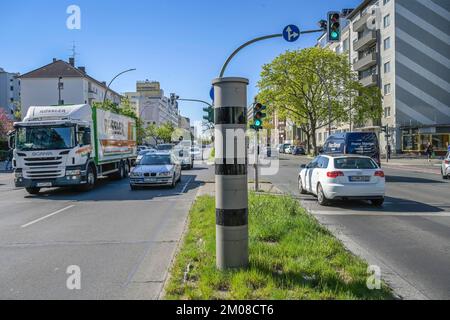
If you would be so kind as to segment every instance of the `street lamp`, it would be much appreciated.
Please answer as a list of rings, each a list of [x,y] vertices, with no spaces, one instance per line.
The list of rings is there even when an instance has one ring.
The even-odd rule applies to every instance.
[[[58,97],[59,95],[58,101],[58,105],[62,105],[62,101],[61,92],[62,88],[62,84],[61,80],[64,79],[60,76],[58,79]]]
[[[120,76],[124,74],[132,71],[136,71],[137,70],[133,68],[133,69],[126,70],[118,74],[111,80],[106,89],[105,96],[104,94],[103,106],[105,105],[106,101],[107,95],[110,89],[110,87],[115,80]]]

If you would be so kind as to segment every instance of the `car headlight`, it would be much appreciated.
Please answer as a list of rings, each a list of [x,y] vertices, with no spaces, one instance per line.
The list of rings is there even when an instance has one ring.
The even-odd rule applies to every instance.
[[[134,178],[142,177],[143,175],[142,173],[138,172],[133,172],[129,175]]]
[[[77,176],[81,175],[81,170],[66,170],[66,176]]]
[[[159,173],[159,176],[168,177],[172,176],[172,172],[168,171],[170,172],[163,172]]]

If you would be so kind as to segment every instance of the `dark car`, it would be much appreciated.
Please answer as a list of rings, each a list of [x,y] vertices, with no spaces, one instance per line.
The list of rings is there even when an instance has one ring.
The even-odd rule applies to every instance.
[[[345,155],[350,154],[366,156],[370,157],[376,161],[380,165],[381,163],[379,142],[377,136],[374,132],[348,132],[346,133],[339,133],[331,135],[326,141],[321,153],[326,154],[343,154]]]
[[[299,146],[296,146],[292,148],[292,155],[306,155],[306,152],[304,148]]]

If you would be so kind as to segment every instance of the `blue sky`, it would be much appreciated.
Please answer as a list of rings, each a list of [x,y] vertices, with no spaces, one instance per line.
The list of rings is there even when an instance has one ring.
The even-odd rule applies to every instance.
[[[13,1],[0,1],[0,36],[3,45],[0,51],[0,66],[8,71],[25,73],[50,62],[53,57],[67,60],[71,54],[70,49],[74,41],[77,47],[77,66],[86,66],[88,74],[99,80],[108,82],[116,73],[129,68],[137,68],[136,72],[126,74],[114,83],[113,89],[119,92],[134,91],[136,80],[159,80],[167,95],[173,91],[182,97],[208,100],[212,79],[217,77],[224,62],[230,53],[241,44],[255,37],[282,32],[283,27],[294,23],[304,30],[317,28],[316,22],[326,18],[326,11],[357,7],[361,0],[209,0],[94,0],[38,0],[17,0]],[[263,64],[267,63],[284,51],[315,45],[318,34],[303,36],[298,42],[292,44],[278,38],[255,44],[241,52],[230,65],[226,75],[250,78],[249,100],[257,93],[256,85]],[[73,4],[81,7],[81,30],[66,29],[67,7]],[[203,114],[201,104],[181,103],[181,113],[194,121],[202,119]]]

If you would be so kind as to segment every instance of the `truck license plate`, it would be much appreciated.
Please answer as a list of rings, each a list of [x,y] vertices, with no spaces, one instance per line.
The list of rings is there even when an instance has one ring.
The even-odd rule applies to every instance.
[[[46,182],[44,183],[39,183],[38,182],[37,187],[52,187],[52,183],[50,182]]]

